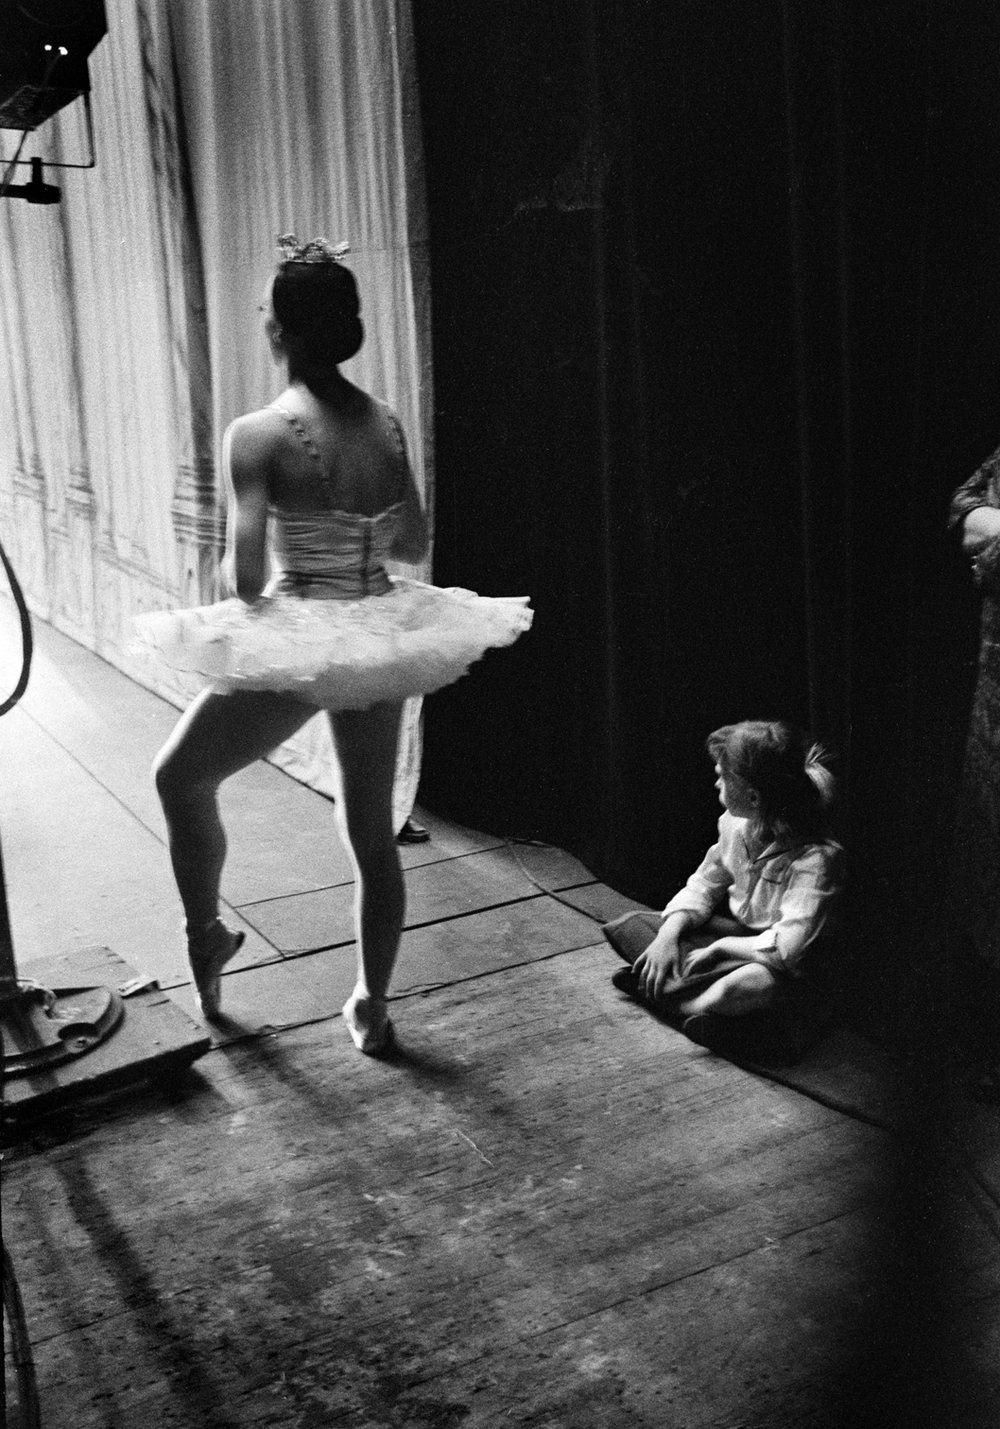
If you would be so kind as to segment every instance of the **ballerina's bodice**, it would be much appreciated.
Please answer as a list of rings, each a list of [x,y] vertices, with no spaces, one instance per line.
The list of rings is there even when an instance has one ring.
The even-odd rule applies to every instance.
[[[319,598],[349,600],[388,593],[392,584],[385,568],[398,525],[403,502],[396,502],[378,513],[366,515],[325,505],[309,511],[284,509],[279,502],[271,505],[273,551],[278,567],[268,591]],[[331,494],[331,480],[316,446],[298,418],[278,403],[271,408],[282,416],[298,438],[314,484],[317,478],[321,493],[328,498]],[[388,413],[392,436],[388,452],[373,454],[375,460],[389,460],[405,471],[405,454],[395,421]]]
[[[274,526],[274,552],[278,564],[277,589],[289,593],[302,593],[314,597],[351,600],[385,593],[392,587],[385,566],[397,528],[400,502],[370,517],[331,508],[310,512],[290,512],[272,507]]]

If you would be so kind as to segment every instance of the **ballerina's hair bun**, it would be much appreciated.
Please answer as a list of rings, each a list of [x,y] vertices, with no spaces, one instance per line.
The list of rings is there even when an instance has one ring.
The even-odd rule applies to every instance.
[[[300,246],[293,235],[284,235],[277,240],[282,257],[272,286],[271,298],[274,315],[280,324],[291,355],[316,366],[333,366],[346,361],[357,353],[364,339],[364,331],[360,316],[360,300],[354,275],[341,261],[349,250],[346,244],[333,245],[320,237]]]

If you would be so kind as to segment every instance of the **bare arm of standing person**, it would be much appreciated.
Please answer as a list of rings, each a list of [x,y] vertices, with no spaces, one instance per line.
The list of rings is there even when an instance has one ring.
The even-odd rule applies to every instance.
[[[390,551],[391,558],[413,563],[418,561],[426,554],[429,543],[428,523],[412,472],[407,465],[406,480],[402,500],[402,511]]]
[[[229,490],[227,521],[227,549],[223,564],[223,578],[241,600],[251,603],[261,595],[268,577],[267,547],[268,477],[272,439],[257,412],[237,419],[227,430],[223,440],[223,467]]]
[[[394,559],[412,563],[418,562],[426,554],[429,543],[429,531],[427,519],[408,458],[404,436],[398,420],[394,418],[393,423],[402,453],[405,468],[403,490],[401,498],[402,510],[394,539],[390,551],[390,556]]]

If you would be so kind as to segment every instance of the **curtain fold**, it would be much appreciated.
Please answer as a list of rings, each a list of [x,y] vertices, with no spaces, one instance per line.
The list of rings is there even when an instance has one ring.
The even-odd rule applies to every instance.
[[[564,3],[543,10],[523,0],[465,10],[446,0],[428,0],[416,10],[434,263],[434,319],[439,501],[436,571],[440,582],[531,593],[537,616],[529,637],[437,698],[425,759],[424,798],[429,805],[499,832],[543,837],[572,850],[608,883],[647,902],[663,902],[697,863],[718,814],[704,738],[716,726],[749,716],[809,720],[801,485],[797,464],[788,270],[789,219],[780,17],[763,27],[752,3],[728,8]]]
[[[433,504],[427,244],[421,145],[409,1],[299,0],[108,0],[108,34],[90,57],[98,162],[94,171],[50,171],[63,187],[62,203],[45,209],[6,199],[0,206],[2,305],[0,372],[8,420],[0,426],[0,521],[32,610],[178,704],[192,692],[180,680],[136,663],[128,651],[130,617],[141,610],[218,599],[218,567],[224,531],[224,496],[217,461],[222,432],[233,418],[273,399],[280,375],[268,362],[259,308],[282,231],[347,240],[362,296],[366,343],[346,374],[394,406],[403,422],[419,487]],[[331,794],[330,729],[320,716],[275,755],[276,763]],[[400,759],[397,820],[409,812],[419,775],[420,701],[408,703]],[[79,140],[79,121],[71,107],[29,138],[24,155],[68,156]],[[430,561],[400,571],[426,578]]]
[[[712,728],[744,717],[787,718],[810,726],[833,747],[842,788],[848,785],[853,897],[865,938],[907,960],[944,916],[939,880],[974,650],[943,529],[949,493],[996,446],[995,202],[962,155],[996,147],[989,94],[997,21],[983,10],[971,30],[944,0],[922,0],[908,17],[848,1],[664,5],[488,0],[474,11],[449,0],[423,0],[416,13],[434,269],[434,319],[439,509],[436,571],[440,582],[531,592],[537,615],[530,636],[436,699],[421,791],[428,806],[496,831],[545,838],[572,850],[604,881],[649,903],[662,903],[696,864],[718,812],[703,741]]]

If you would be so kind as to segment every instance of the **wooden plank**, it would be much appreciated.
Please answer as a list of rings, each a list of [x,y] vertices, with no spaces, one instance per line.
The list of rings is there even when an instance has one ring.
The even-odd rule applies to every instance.
[[[152,757],[175,725],[179,711],[44,621],[33,618],[34,651],[29,684],[18,708],[153,832],[160,829],[162,822],[150,773]],[[10,648],[20,649],[16,623],[5,602],[0,602],[0,635]]]
[[[592,916],[600,923],[606,922],[632,911],[659,911],[637,902],[599,882],[594,882],[590,886],[574,889],[569,896],[575,905]]]
[[[40,1374],[46,1429],[332,1424],[683,1426],[687,1429],[841,1429],[859,1402],[844,1368],[857,1360],[853,1331],[878,1302],[897,1207],[890,1136],[710,1055],[614,992],[609,975],[618,965],[595,924],[633,905],[557,852],[516,845],[531,877],[512,874],[502,840],[426,818],[434,841],[402,850],[433,923],[406,932],[395,986],[399,1052],[389,1061],[360,1058],[336,1017],[353,981],[353,945],[226,974],[225,1002],[235,1016],[218,1049],[169,1084],[63,1114],[4,1155],[4,1233],[19,1265]],[[0,722],[5,768],[4,848],[16,847],[22,930],[33,948],[100,940],[119,918],[157,965],[186,979],[180,923],[146,771],[163,711],[144,726],[145,694],[74,646],[42,700]],[[929,1287],[929,1367],[948,1403],[934,1423],[992,1429],[1000,1380],[995,1353],[1000,1277],[988,1223],[959,1198],[920,1285]],[[349,882],[325,800],[263,767],[225,790],[233,847],[226,892],[250,903]],[[833,1042],[797,1079],[813,1091],[870,1092],[872,1066]],[[994,1111],[980,1107],[955,1130],[988,1190],[997,1180]],[[478,880],[430,867],[493,849]],[[539,894],[530,881],[562,880],[580,913]],[[477,905],[521,876],[519,901],[488,911]],[[255,930],[240,961],[277,955]],[[187,985],[173,995],[193,1015]]]
[[[26,1294],[51,1426],[118,1424],[499,1423],[626,1425],[834,1425],[844,1402],[829,1395],[853,1350],[858,1306],[870,1302],[872,1253],[880,1244],[882,1133],[742,1072],[615,1000],[592,949],[411,1000],[404,1058],[392,1064],[366,1060],[322,1024],[207,1057],[172,1099],[150,1099],[130,1118],[80,1122],[78,1136],[39,1155],[15,1154],[3,1187],[11,1241],[33,1270]],[[973,1226],[960,1227],[968,1252],[955,1267],[966,1298],[996,1295],[998,1274]]]
[[[281,960],[237,972],[226,970],[222,985],[222,1018],[205,1025],[214,1047],[288,1028],[337,1018],[356,982],[354,946],[349,945],[293,959]],[[192,985],[173,987],[169,993],[178,1007],[193,1018],[201,1019]],[[346,1029],[337,1024],[329,1030],[331,1038],[348,1039]]]
[[[432,838],[426,843],[400,846],[400,854],[404,867],[408,868],[445,858],[452,858],[501,846],[505,842],[501,837],[455,824],[418,805],[414,810],[414,819],[428,830]]]
[[[182,914],[163,841],[142,824],[76,761],[18,707],[0,721],[0,761],[4,767],[3,848],[9,906],[17,964],[63,952],[74,954],[95,943],[111,946],[135,967],[158,978],[164,987],[188,978]],[[273,960],[276,951],[236,915],[227,910],[234,925],[247,931],[247,941],[235,960],[238,967]]]
[[[900,1123],[902,1090],[900,1068],[884,1050],[849,1027],[838,1027],[831,1030],[801,1063],[789,1068],[771,1068],[769,1074],[808,1094],[827,1100],[839,1110],[887,1127],[895,1127]]]
[[[226,782],[220,793],[220,808],[227,830],[229,846],[222,890],[227,901],[236,906],[254,906],[353,882],[353,870],[336,829],[334,801],[300,784],[274,766],[258,763]],[[401,863],[408,869],[499,846],[502,841],[416,811],[432,836],[429,843],[400,846]]]
[[[515,904],[413,929],[405,932],[391,992],[394,1003],[430,987],[479,978],[513,965],[551,958],[570,949],[586,946],[593,936],[593,923],[541,895]],[[355,983],[355,948],[351,942],[333,948],[223,974],[223,1020],[209,1027],[214,1045],[222,1045],[270,1030],[301,1025],[323,1018],[337,1018]],[[175,1000],[190,1016],[199,1016],[192,987],[181,986],[170,989]],[[410,1011],[403,1005],[392,1012],[398,1034],[404,1037]]]
[[[15,946],[20,959],[46,956],[60,949],[104,942],[128,947],[129,956],[140,963],[157,948],[168,919],[180,923],[177,902],[162,844],[135,822],[119,804],[105,794],[80,765],[34,723],[19,707],[0,721],[0,757],[4,770],[3,840],[6,877]]]
[[[525,876],[541,885],[541,891],[575,889],[595,883],[594,875],[574,856],[552,845],[518,840],[505,841],[505,850],[508,857]]]
[[[406,933],[393,985],[395,998],[426,989],[479,977],[504,969],[552,958],[571,949],[587,947],[595,941],[595,927],[591,920],[541,896],[413,930]]]
[[[406,873],[406,927],[411,928],[525,898],[537,898],[538,889],[511,854],[503,847],[409,868]],[[332,887],[325,887],[293,897],[240,905],[240,913],[268,942],[286,955],[341,944],[353,940],[353,883]],[[590,877],[581,864],[558,849],[534,850],[534,866],[548,886],[563,887]]]

